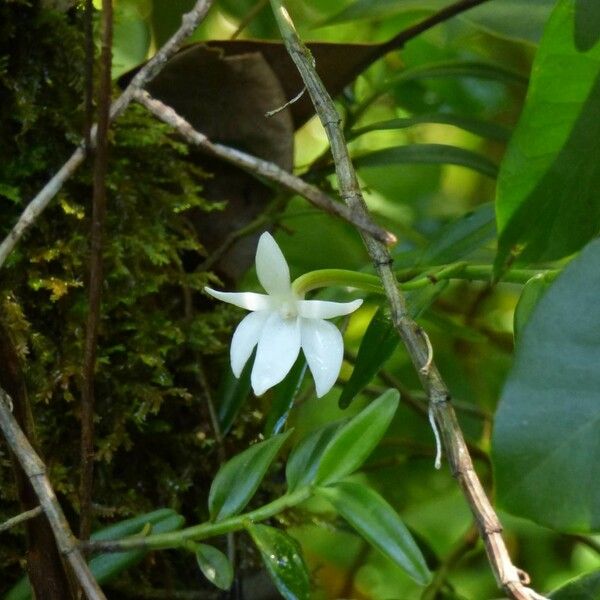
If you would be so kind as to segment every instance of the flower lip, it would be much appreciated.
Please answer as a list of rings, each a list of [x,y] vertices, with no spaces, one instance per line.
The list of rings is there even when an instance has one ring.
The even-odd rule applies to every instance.
[[[255,394],[260,395],[283,380],[293,365],[302,347],[315,382],[317,396],[321,397],[331,389],[337,380],[343,359],[343,339],[336,326],[324,320],[349,314],[360,307],[362,299],[344,303],[318,300],[305,300],[294,292],[291,285],[289,268],[281,251],[271,235],[267,231],[260,236],[256,256],[256,270],[260,282],[267,294],[248,292],[223,292],[206,287],[205,291],[213,297],[251,311],[240,323],[233,335],[230,353],[232,370],[238,378],[256,346],[257,350],[251,376],[251,382]]]

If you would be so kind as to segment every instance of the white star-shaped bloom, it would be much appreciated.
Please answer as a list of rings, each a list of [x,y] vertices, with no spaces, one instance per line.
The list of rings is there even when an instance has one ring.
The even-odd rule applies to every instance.
[[[267,294],[247,292],[239,293],[222,292],[206,287],[205,291],[217,299],[251,311],[240,323],[234,333],[230,352],[232,371],[238,378],[256,346],[257,352],[251,375],[251,382],[255,394],[260,395],[283,380],[294,364],[302,347],[315,382],[317,395],[321,397],[333,387],[340,371],[343,357],[343,338],[336,326],[324,320],[352,313],[361,305],[362,299],[344,303],[315,300],[305,300],[294,293],[291,285],[289,267],[280,249],[272,236],[266,232],[260,236],[256,254],[256,269],[259,281]]]

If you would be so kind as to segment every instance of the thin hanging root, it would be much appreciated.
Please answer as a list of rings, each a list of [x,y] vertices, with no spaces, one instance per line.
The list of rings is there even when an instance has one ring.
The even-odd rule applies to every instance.
[[[434,465],[436,469],[440,470],[442,459],[442,447],[441,440],[434,413],[432,404],[428,411],[428,416],[430,424],[434,434],[436,446],[436,453]]]
[[[272,117],[285,109],[299,100],[303,95],[306,91],[306,87],[303,87],[301,91],[295,96],[283,105],[273,110],[265,112],[265,117]]]
[[[426,375],[428,374],[432,364],[433,360],[433,354],[434,354],[432,345],[428,336],[426,332],[421,329],[420,334],[424,341],[426,345],[427,351],[427,358],[426,362],[420,369],[421,374]]]

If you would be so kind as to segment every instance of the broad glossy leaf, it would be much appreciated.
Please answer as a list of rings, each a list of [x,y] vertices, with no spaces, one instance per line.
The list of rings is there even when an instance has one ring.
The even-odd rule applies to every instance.
[[[284,428],[296,397],[299,391],[305,376],[307,368],[307,363],[305,358],[302,354],[298,359],[286,377],[276,388],[273,400],[267,418],[264,430],[265,436],[271,436],[281,432]]]
[[[432,240],[430,244],[424,251],[419,263],[426,265],[434,265],[451,263],[464,259],[490,241],[495,237],[496,231],[494,207],[492,203],[487,203],[442,228],[438,235]]]
[[[440,113],[424,114],[406,118],[391,119],[373,123],[367,126],[355,130],[351,132],[351,137],[355,138],[366,133],[376,131],[402,129],[422,124],[443,124],[450,125],[479,136],[500,141],[507,141],[510,136],[510,130],[503,126],[495,123],[461,115]]]
[[[600,600],[600,571],[596,571],[577,578],[551,593],[550,596],[551,600]]]
[[[229,366],[227,372],[223,377],[221,386],[218,395],[218,418],[221,431],[226,434],[231,427],[239,411],[247,400],[250,394],[251,386],[250,376],[254,359],[251,355],[238,380],[233,374]]]
[[[338,402],[340,408],[347,408],[353,399],[372,379],[391,355],[399,343],[399,337],[393,325],[383,309],[379,308],[371,320],[363,336],[356,358],[354,368],[350,377],[343,389]]]
[[[539,301],[518,339],[515,361],[504,387],[495,424],[493,450],[499,504],[510,512],[558,530],[583,532],[600,530],[600,351],[600,241],[594,241],[570,263]]]
[[[248,526],[248,531],[260,552],[265,566],[280,594],[287,600],[308,600],[310,593],[310,583],[307,569],[303,559],[299,545],[295,540],[280,530],[264,525],[258,524]]]
[[[199,567],[206,578],[218,588],[224,590],[230,589],[233,581],[234,572],[231,564],[226,555],[215,547],[205,544],[197,544],[196,549],[196,559]]]
[[[337,511],[362,537],[401,567],[420,585],[425,585],[431,580],[431,575],[421,552],[410,533],[393,508],[372,488],[352,482],[340,482],[333,486],[316,488],[316,493],[330,501]]]
[[[357,168],[362,168],[410,164],[452,164],[466,167],[492,178],[497,176],[497,166],[486,157],[477,153],[458,147],[442,144],[412,144],[408,145],[386,148],[362,155],[354,159],[354,163]]]
[[[317,429],[302,439],[290,455],[286,465],[286,478],[289,492],[306,485],[310,485],[313,482],[322,454],[332,438],[341,426],[343,422],[334,422]]]
[[[277,435],[251,446],[225,463],[218,472],[211,486],[208,500],[210,516],[213,521],[221,520],[238,513],[245,507],[256,491],[267,470],[291,432],[289,431],[284,434]]]
[[[498,36],[530,42],[537,43],[542,35],[543,28],[553,6],[553,0],[529,0],[525,2],[521,0],[495,0],[472,9],[462,14],[457,18],[471,23]],[[451,0],[379,0],[375,2],[371,0],[357,0],[329,19],[328,24],[365,19],[380,19],[407,11],[424,10],[432,12],[439,10],[451,4]]]
[[[526,104],[501,166],[496,203],[499,243],[496,267],[500,271],[511,252],[521,250],[520,260],[524,262],[554,260],[575,252],[597,235],[600,228],[600,205],[596,192],[600,185],[600,163],[597,158],[600,147],[600,119],[597,114],[600,103],[600,11],[590,11],[590,19],[578,19],[577,14],[597,1],[593,0],[560,0],[548,23],[534,63]]]
[[[385,433],[396,411],[399,400],[399,394],[396,390],[390,389],[380,396],[354,417],[335,434],[324,451],[314,481],[321,484],[337,481],[358,469],[377,445]]]

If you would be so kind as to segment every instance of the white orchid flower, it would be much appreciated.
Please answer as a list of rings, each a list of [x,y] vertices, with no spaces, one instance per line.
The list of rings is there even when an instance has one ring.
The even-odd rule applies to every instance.
[[[302,347],[315,382],[317,395],[321,397],[333,387],[340,371],[343,357],[343,338],[336,326],[324,320],[352,313],[362,304],[362,299],[344,303],[315,300],[305,300],[294,292],[291,285],[289,267],[279,247],[271,235],[265,231],[260,237],[256,254],[256,269],[259,281],[267,294],[249,292],[235,293],[218,291],[205,287],[206,292],[217,299],[251,311],[240,323],[234,333],[230,351],[232,371],[238,378],[256,346],[256,356],[251,375],[251,382],[254,392],[258,396],[283,380],[294,364]]]

